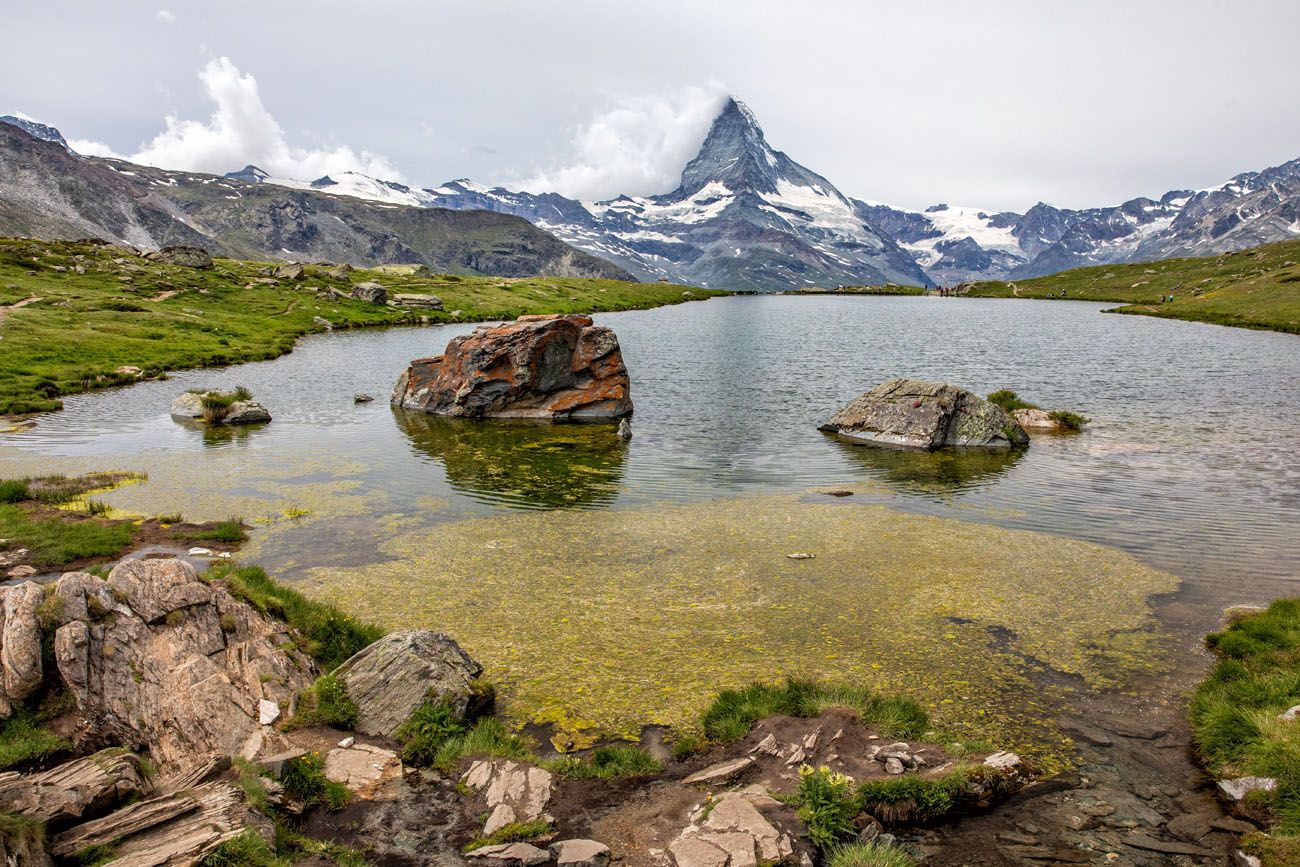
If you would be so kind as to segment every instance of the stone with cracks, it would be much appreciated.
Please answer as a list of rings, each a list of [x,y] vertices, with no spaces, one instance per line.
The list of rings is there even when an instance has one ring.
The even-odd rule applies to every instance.
[[[470,789],[483,795],[490,814],[483,833],[487,835],[513,822],[529,822],[544,818],[554,791],[554,779],[551,773],[534,765],[508,760],[476,760],[462,777],[462,782]]]
[[[604,844],[591,839],[572,839],[553,843],[550,848],[557,867],[606,867],[610,860],[610,848]]]
[[[856,443],[904,447],[931,450],[949,446],[992,448],[1006,448],[1027,445],[1028,436],[1017,422],[999,407],[968,391],[949,384],[907,379],[895,379],[881,384],[860,396],[819,428]]]
[[[467,655],[451,637],[428,630],[406,630],[388,634],[347,660],[335,672],[358,707],[356,731],[370,736],[394,737],[397,730],[423,702],[430,699],[447,701],[457,715],[464,715],[480,694],[477,682],[483,668]]]
[[[548,862],[550,857],[547,851],[523,842],[484,846],[469,852],[465,855],[471,859],[484,861],[502,867],[534,867]]]
[[[201,269],[213,268],[213,258],[207,251],[197,247],[182,245],[173,245],[146,254],[145,258],[157,263]]]
[[[375,798],[387,784],[402,779],[402,762],[393,751],[366,744],[354,744],[350,746],[331,749],[327,755],[324,766],[324,773],[328,779],[345,785],[358,797],[369,800]]]
[[[630,381],[615,334],[608,328],[594,325],[589,317],[578,315],[524,316],[512,323],[481,327],[469,334],[453,338],[442,355],[415,360],[399,378],[392,396],[393,405],[435,414],[473,418],[526,418],[556,421],[620,419],[631,414]]]
[[[375,281],[365,281],[354,286],[350,294],[354,299],[376,304],[386,304],[388,300],[387,289],[381,284]]]
[[[685,778],[682,782],[687,785],[704,784],[718,784],[731,781],[753,766],[755,760],[747,756],[712,765]]]
[[[1269,777],[1251,776],[1217,781],[1218,788],[1230,801],[1237,802],[1242,800],[1250,793],[1254,791],[1273,791],[1278,785],[1277,780]]]
[[[137,755],[111,749],[59,765],[49,770],[32,774],[0,773],[0,812],[18,813],[43,822],[74,820],[87,812],[101,812],[129,797],[150,793],[150,786]]]
[[[12,587],[0,588],[0,615],[4,618],[0,629],[0,669],[3,675],[3,716],[8,716],[12,705],[27,698],[41,685],[43,678],[41,643],[41,631],[36,612],[46,595],[43,586],[31,582]]]
[[[720,794],[705,817],[689,825],[667,847],[675,867],[756,867],[760,864],[790,864],[811,863],[800,839],[803,831],[789,806],[781,804],[759,787],[750,787],[744,790]],[[789,821],[791,828],[784,827]]]

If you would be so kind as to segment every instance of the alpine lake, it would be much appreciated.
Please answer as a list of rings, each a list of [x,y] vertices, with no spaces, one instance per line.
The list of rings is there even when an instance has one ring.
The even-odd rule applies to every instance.
[[[240,556],[315,597],[392,628],[425,627],[447,632],[484,665],[510,721],[580,745],[663,726],[690,729],[716,690],[786,674],[860,683],[921,700],[942,731],[1025,751],[1050,765],[1068,761],[1069,742],[1054,724],[1060,709],[1082,693],[1173,704],[1200,662],[1199,635],[1218,624],[1223,606],[1294,594],[1300,574],[1300,467],[1291,448],[1300,419],[1300,343],[1295,336],[1100,313],[1108,304],[911,297],[731,297],[594,318],[617,332],[632,379],[634,438],[624,443],[610,425],[547,425],[443,419],[393,410],[386,397],[411,358],[430,355],[473,325],[354,331],[305,338],[292,354],[273,361],[176,373],[168,380],[72,398],[27,430],[0,435],[0,477],[124,469],[148,473],[148,480],[98,497],[125,513],[209,520],[239,515],[258,528]],[[817,425],[875,383],[898,376],[947,381],[983,394],[1006,387],[1047,408],[1074,409],[1093,420],[1082,434],[1036,436],[1026,451],[922,453],[849,445],[817,431]],[[170,400],[190,387],[248,387],[275,419],[258,429],[205,429],[171,419]]]

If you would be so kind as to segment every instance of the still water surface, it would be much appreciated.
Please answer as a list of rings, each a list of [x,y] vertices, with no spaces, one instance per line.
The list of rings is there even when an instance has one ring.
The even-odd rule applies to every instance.
[[[447,340],[473,325],[349,332],[305,339],[293,354],[275,361],[176,374],[168,381],[68,399],[65,411],[41,417],[35,429],[0,437],[0,475],[97,467],[147,470],[151,482],[109,498],[146,513],[181,511],[192,518],[278,513],[298,505],[314,514],[295,528],[269,534],[256,558],[290,576],[366,543],[368,521],[410,525],[521,508],[613,508],[835,486],[895,507],[1077,537],[1126,549],[1151,565],[1243,597],[1262,598],[1300,577],[1300,467],[1293,448],[1300,421],[1300,338],[1158,319],[1099,314],[1105,305],[1077,302],[911,298],[824,298],[740,297],[596,317],[617,330],[633,382],[635,439],[625,445],[606,427],[466,423],[395,412],[386,403],[391,384],[409,359],[440,352]],[[1045,407],[1078,410],[1094,420],[1083,435],[1037,437],[1028,451],[1000,455],[922,454],[848,446],[818,432],[815,426],[863,390],[895,375],[947,380],[983,394],[1004,386]],[[188,387],[248,386],[276,419],[263,429],[209,432],[170,419],[170,399]],[[376,396],[372,404],[353,404],[358,391]]]

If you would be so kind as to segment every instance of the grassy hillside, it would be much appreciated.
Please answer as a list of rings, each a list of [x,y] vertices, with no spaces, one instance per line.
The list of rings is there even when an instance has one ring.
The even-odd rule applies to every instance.
[[[134,381],[141,374],[116,372],[126,366],[138,368],[148,377],[170,370],[272,358],[290,351],[299,335],[326,330],[317,317],[338,328],[428,322],[511,319],[525,313],[593,312],[646,308],[683,301],[684,286],[575,278],[506,278],[414,274],[405,269],[356,270],[344,280],[328,275],[328,266],[308,266],[302,279],[294,281],[266,276],[267,263],[219,259],[210,271],[156,264],[123,249],[94,243],[0,239],[0,414],[58,409],[60,396]],[[392,293],[435,294],[444,301],[444,310],[412,310],[328,297],[328,289],[348,291],[356,282],[378,280]],[[691,288],[696,299],[722,293]]]
[[[1040,278],[1010,282],[995,281],[976,283],[969,294],[973,297],[1061,298],[1113,302],[1126,304],[1113,312],[1166,317],[1244,327],[1300,333],[1300,239],[1204,258],[1173,259],[1155,262],[1082,268]],[[1174,302],[1160,300],[1173,294]]]

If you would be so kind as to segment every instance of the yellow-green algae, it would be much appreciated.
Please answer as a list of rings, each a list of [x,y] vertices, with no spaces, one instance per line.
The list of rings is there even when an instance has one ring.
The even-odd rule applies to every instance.
[[[525,513],[465,520],[396,535],[379,546],[392,561],[349,568],[311,568],[298,588],[390,627],[431,627],[453,634],[502,688],[504,711],[517,722],[550,723],[582,744],[595,736],[633,736],[646,724],[690,727],[716,690],[789,674],[864,683],[886,692],[912,695],[933,710],[938,725],[960,734],[984,737],[1042,755],[1059,754],[1060,740],[1049,723],[1061,699],[1059,690],[1031,680],[1030,669],[1042,666],[1077,677],[1090,688],[1110,688],[1155,665],[1162,641],[1147,603],[1149,595],[1174,590],[1177,580],[1113,549],[1075,540],[841,502],[816,502],[800,496],[767,496],[628,510]],[[815,559],[789,560],[795,552],[814,553]]]

